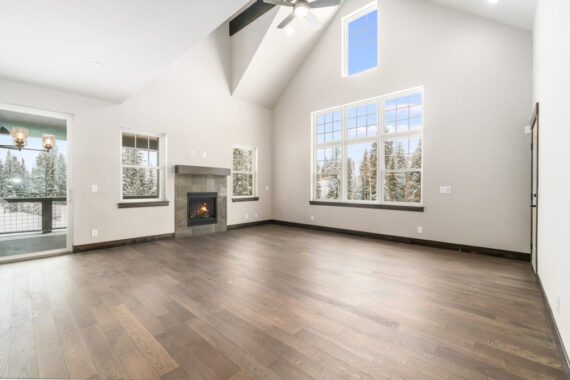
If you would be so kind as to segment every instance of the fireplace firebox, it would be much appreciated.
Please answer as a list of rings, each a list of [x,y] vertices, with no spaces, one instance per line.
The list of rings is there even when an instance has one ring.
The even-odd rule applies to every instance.
[[[191,192],[187,194],[187,225],[191,226],[211,224],[215,224],[218,222],[217,211],[217,192]]]

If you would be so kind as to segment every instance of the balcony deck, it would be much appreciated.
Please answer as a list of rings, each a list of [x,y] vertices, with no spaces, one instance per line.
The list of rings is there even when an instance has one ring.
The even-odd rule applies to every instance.
[[[0,257],[10,256],[28,253],[46,251],[66,248],[66,230],[54,232],[48,234],[36,233],[19,234],[11,236],[0,236]]]

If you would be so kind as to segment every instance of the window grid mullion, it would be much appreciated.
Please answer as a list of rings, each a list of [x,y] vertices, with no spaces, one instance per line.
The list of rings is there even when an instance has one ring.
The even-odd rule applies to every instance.
[[[412,205],[410,204],[423,204],[423,165],[424,161],[423,152],[423,125],[424,115],[422,98],[421,128],[416,130],[390,134],[384,133],[385,127],[385,115],[386,109],[385,104],[387,100],[417,93],[423,94],[422,90],[415,89],[399,93],[372,98],[365,101],[352,103],[336,108],[314,114],[313,123],[313,136],[315,143],[313,143],[313,173],[312,178],[313,182],[312,197],[316,200],[316,180],[318,175],[317,168],[318,164],[317,157],[317,150],[341,146],[341,158],[342,178],[338,200],[345,202]],[[348,156],[348,146],[352,144],[361,144],[374,141],[378,144],[376,173],[377,177],[376,190],[376,200],[348,200],[348,180],[347,176]],[[387,169],[385,165],[385,142],[399,139],[419,137],[422,145],[421,167],[416,169]],[[384,178],[386,173],[408,173],[411,172],[419,172],[421,176],[420,192],[421,190],[420,202],[398,202],[385,200]],[[361,105],[370,104],[376,102],[377,116],[377,134],[373,138],[369,136],[351,139],[348,138],[348,109]],[[327,142],[317,144],[317,116],[337,111],[341,109],[342,121],[341,141]]]
[[[384,156],[384,140],[383,142],[384,134],[384,103],[381,97],[377,99],[377,107],[378,111],[377,122],[378,126],[377,133],[378,155],[377,160],[377,203],[381,204],[384,203],[384,185],[383,178]],[[379,159],[382,162],[378,162]]]
[[[342,139],[341,137],[342,145],[342,176],[341,197],[340,197],[343,202],[347,201],[348,188],[347,190],[348,183],[347,172],[347,159],[348,161],[347,153],[347,149],[348,131],[347,127],[348,123],[348,114],[347,109],[349,108],[345,105],[342,109]]]

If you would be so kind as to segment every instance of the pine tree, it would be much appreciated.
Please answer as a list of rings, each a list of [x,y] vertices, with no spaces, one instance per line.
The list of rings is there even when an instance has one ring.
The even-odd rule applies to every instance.
[[[340,181],[341,163],[340,154],[340,150],[337,146],[332,149],[332,157],[328,163],[327,174],[327,182],[328,186],[327,199],[339,199]]]
[[[4,198],[7,185],[7,181],[5,172],[4,168],[4,164],[2,158],[0,158],[0,198]]]
[[[151,169],[129,167],[123,168],[123,192],[124,196],[136,196],[157,194],[156,173]],[[126,148],[123,152],[123,163],[129,165],[143,165],[142,151],[136,149]]]
[[[384,189],[385,196],[385,201],[396,201],[398,183],[397,179],[396,174],[389,172],[385,174]],[[393,140],[385,143],[384,151],[385,155],[385,170],[392,170],[396,169],[395,159],[394,154],[394,149]]]
[[[421,202],[421,171],[412,171],[405,174],[406,175],[405,198],[407,202]],[[422,152],[421,141],[418,146],[412,155],[410,162],[410,169],[421,169],[422,161]]]
[[[370,176],[371,200],[377,200],[377,176],[378,170],[377,166],[378,154],[378,147],[376,142],[372,144],[370,155],[370,165],[369,163]]]
[[[355,199],[355,181],[356,181],[354,173],[355,165],[354,161],[349,157],[347,159],[347,198],[351,200]]]
[[[396,174],[398,175],[394,175],[394,187],[392,190],[392,201],[403,202],[405,201],[405,175],[401,174]],[[404,170],[408,168],[408,158],[401,142],[397,139],[396,145],[395,158],[394,156],[395,165],[395,169]]]
[[[233,153],[233,171],[251,172],[252,168],[252,151],[245,149],[234,148]],[[253,180],[252,175],[241,173],[234,173],[233,178],[233,193],[236,195],[253,195]]]
[[[359,170],[360,172],[360,188],[359,195],[358,199],[363,200],[369,200],[371,192],[370,181],[370,167],[368,149],[365,150],[362,161],[361,161]]]
[[[57,196],[66,196],[66,192],[67,170],[66,159],[62,154],[58,154],[55,164],[55,180],[56,192]]]

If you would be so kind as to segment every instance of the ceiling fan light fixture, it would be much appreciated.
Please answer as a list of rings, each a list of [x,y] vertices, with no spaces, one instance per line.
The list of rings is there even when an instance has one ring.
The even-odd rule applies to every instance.
[[[309,7],[308,3],[303,1],[300,1],[296,3],[295,4],[294,12],[297,17],[304,17],[308,15],[309,11]]]

